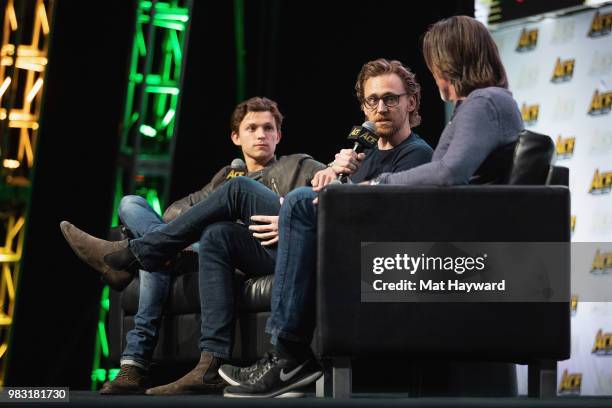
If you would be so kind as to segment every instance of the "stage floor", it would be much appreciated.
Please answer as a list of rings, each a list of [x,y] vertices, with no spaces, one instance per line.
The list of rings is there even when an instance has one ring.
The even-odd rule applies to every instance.
[[[155,406],[206,407],[229,407],[233,406],[254,407],[266,407],[270,406],[299,408],[309,406],[332,407],[366,407],[370,406],[383,407],[425,407],[429,408],[440,407],[456,408],[461,407],[489,407],[502,408],[555,407],[568,408],[572,407],[583,408],[612,408],[612,397],[564,397],[540,400],[523,397],[513,398],[408,398],[406,394],[377,394],[355,393],[352,399],[344,400],[322,399],[316,398],[314,394],[306,394],[305,398],[287,399],[234,399],[224,398],[220,395],[206,396],[178,396],[166,397],[136,396],[101,396],[97,392],[85,391],[70,391],[70,405],[74,405],[91,407],[102,406],[114,408],[120,406],[136,406],[151,407]],[[53,405],[67,405],[58,403]]]

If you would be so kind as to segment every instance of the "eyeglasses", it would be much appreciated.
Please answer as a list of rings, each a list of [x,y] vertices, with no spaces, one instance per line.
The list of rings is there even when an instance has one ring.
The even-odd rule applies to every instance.
[[[399,105],[399,99],[401,96],[408,95],[408,93],[404,93],[402,94],[386,94],[380,98],[376,96],[370,96],[364,99],[363,103],[368,109],[372,110],[376,109],[379,105],[379,101],[382,100],[385,106],[390,108]]]

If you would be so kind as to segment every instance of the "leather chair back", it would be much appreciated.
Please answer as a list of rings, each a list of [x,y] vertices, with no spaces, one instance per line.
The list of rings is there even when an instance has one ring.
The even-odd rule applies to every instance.
[[[512,166],[509,176],[507,184],[516,185],[542,185],[546,184],[551,166],[555,158],[555,145],[552,139],[548,136],[525,130],[520,133],[515,149]]]
[[[490,154],[485,160],[470,180],[470,184],[480,185],[487,184],[537,185],[547,184],[551,167],[555,157],[555,145],[550,137],[527,130],[522,130],[519,135],[517,141],[503,146]]]

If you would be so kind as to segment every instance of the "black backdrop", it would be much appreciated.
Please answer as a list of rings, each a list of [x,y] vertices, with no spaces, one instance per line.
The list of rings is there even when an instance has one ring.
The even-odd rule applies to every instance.
[[[340,147],[348,146],[344,140],[352,126],[363,122],[363,115],[354,96],[354,83],[361,67],[367,61],[381,57],[400,60],[413,69],[422,87],[422,124],[415,130],[434,148],[443,127],[444,109],[434,82],[423,61],[421,50],[421,37],[431,23],[454,14],[473,14],[473,1],[459,0],[438,2],[425,9],[413,2],[388,0],[369,2],[315,0],[302,3],[278,0],[245,0],[246,96],[266,96],[277,101],[285,119],[283,126],[283,138],[277,150],[279,155],[305,151],[322,162],[329,162]],[[220,4],[200,3],[196,1],[187,64],[172,193],[174,199],[199,188],[211,173],[239,155],[239,151],[229,140],[229,118],[236,103],[235,73],[235,56],[232,3]]]
[[[59,220],[67,219],[95,235],[105,236],[110,220],[119,124],[123,108],[128,58],[133,29],[133,3],[120,0],[106,1],[99,11],[88,11],[74,2],[58,0],[56,10],[37,157],[36,173],[10,357],[7,385],[36,386],[69,386],[76,389],[88,389],[102,284],[96,274],[74,257],[58,230]],[[437,2],[426,10],[412,2],[384,0],[368,3],[320,1],[245,0],[246,96],[265,95],[277,101],[286,118],[278,154],[305,152],[326,163],[341,146],[351,126],[363,122],[354,94],[354,82],[363,62],[380,57],[399,59],[414,69],[423,88],[422,108],[423,124],[415,130],[434,147],[443,126],[444,110],[435,85],[424,64],[420,49],[420,37],[430,24],[448,15],[473,13],[473,1],[460,0]],[[229,117],[236,102],[233,2],[207,2],[195,0],[178,131],[172,198],[177,198],[201,187],[218,169],[240,153],[229,140]]]

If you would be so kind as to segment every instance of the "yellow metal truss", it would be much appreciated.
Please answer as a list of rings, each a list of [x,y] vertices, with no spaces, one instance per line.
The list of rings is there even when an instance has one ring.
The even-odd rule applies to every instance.
[[[44,84],[50,28],[49,15],[53,5],[53,0],[9,0],[5,3],[2,27],[2,35],[0,45],[0,136],[2,145],[0,168],[2,175],[0,179],[0,187],[6,191],[16,191],[21,188],[28,189],[31,183],[32,169],[35,159],[35,150],[39,124],[39,116]],[[21,260],[24,240],[29,193],[12,195],[3,193],[0,202],[0,255],[0,387],[4,384],[7,367],[7,357]],[[24,40],[30,43],[14,43],[17,38]]]

